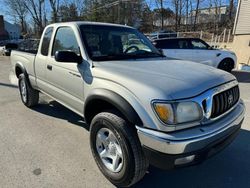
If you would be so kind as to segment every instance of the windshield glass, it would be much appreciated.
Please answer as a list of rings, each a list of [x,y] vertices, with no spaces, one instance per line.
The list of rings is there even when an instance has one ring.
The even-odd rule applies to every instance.
[[[85,45],[89,56],[92,60],[96,61],[115,60],[137,58],[147,58],[158,57],[162,56],[161,54],[151,43],[143,34],[139,33],[136,29],[124,27],[100,25],[81,25],[80,28]]]

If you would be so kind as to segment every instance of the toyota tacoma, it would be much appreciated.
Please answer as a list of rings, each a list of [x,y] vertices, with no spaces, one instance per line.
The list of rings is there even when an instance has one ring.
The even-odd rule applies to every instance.
[[[132,27],[112,24],[88,22],[72,22],[48,25],[44,30],[37,53],[13,50],[11,54],[12,67],[18,79],[20,93],[22,101],[28,108],[38,104],[40,92],[46,94],[84,118],[86,124],[90,126],[90,145],[93,156],[100,170],[108,180],[117,186],[127,187],[136,183],[144,176],[149,164],[166,169],[170,169],[197,164],[220,151],[232,141],[239,131],[244,117],[245,108],[240,96],[238,82],[234,76],[226,72],[207,66],[187,61],[167,58],[159,52],[145,36]]]

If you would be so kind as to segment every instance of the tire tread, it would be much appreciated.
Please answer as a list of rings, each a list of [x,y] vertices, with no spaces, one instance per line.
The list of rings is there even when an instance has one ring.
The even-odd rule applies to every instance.
[[[127,123],[125,119],[123,119],[119,113],[115,111],[116,112],[102,112],[98,114],[93,118],[92,123],[96,119],[101,117],[102,118],[106,118],[116,122],[116,125],[119,125],[123,133],[126,137],[129,142],[134,155],[135,164],[135,168],[130,180],[128,181],[130,182],[122,183],[118,186],[121,186],[128,187],[134,184],[144,177],[145,174],[149,165],[149,163],[144,154],[142,150],[141,145],[135,130],[131,128],[134,128],[134,126]],[[101,168],[97,162],[99,168],[101,169]]]
[[[22,100],[24,104],[28,107],[32,107],[38,104],[39,100],[39,91],[36,90],[31,87],[28,82],[27,79],[24,74],[20,74],[19,77],[19,81],[20,83],[21,79],[24,79],[25,81],[27,92],[27,101],[26,103]]]

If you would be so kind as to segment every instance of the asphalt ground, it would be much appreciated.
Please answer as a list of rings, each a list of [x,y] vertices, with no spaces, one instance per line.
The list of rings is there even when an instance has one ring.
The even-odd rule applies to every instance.
[[[91,153],[89,145],[89,135],[88,128],[84,123],[80,117],[58,103],[43,95],[41,96],[39,105],[32,109],[26,108],[21,102],[16,83],[18,83],[14,76],[10,74],[11,68],[9,58],[0,56],[0,187],[54,187],[52,188],[61,187],[114,187],[101,173],[96,165]],[[219,154],[199,165],[175,170],[165,171],[150,167],[143,180],[133,187],[166,187],[170,188],[187,187],[218,188],[223,187],[250,187],[250,73],[233,71],[240,83],[241,98],[245,101],[247,110],[245,120],[240,131],[239,135],[233,143]]]

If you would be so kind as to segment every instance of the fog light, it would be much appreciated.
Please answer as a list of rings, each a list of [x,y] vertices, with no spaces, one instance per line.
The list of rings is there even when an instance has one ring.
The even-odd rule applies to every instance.
[[[194,160],[195,156],[196,155],[190,155],[192,156],[182,157],[184,158],[179,158],[175,160],[175,165],[180,165],[192,162]]]

